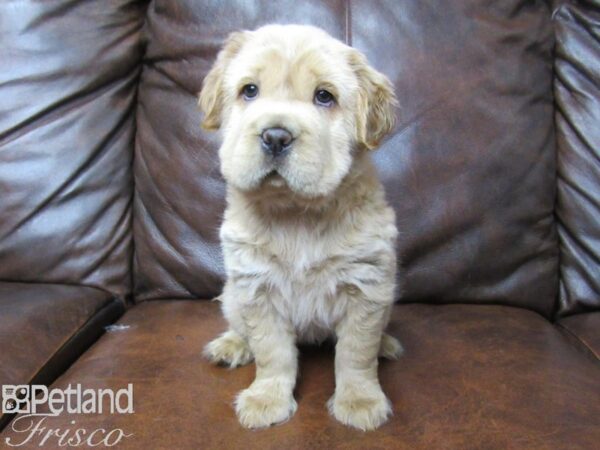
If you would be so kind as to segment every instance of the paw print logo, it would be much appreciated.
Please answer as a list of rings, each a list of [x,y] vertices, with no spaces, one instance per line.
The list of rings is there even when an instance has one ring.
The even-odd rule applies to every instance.
[[[4,385],[2,388],[2,414],[25,413],[30,413],[30,404],[29,400],[30,394],[30,387],[26,385]]]

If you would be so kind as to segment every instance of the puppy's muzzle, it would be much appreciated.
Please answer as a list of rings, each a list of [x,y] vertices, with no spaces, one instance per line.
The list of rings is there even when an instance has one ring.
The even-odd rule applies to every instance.
[[[287,129],[279,127],[274,127],[272,128],[268,128],[263,131],[261,135],[261,144],[262,148],[266,154],[272,157],[278,157],[283,155],[289,151],[293,140],[293,136]]]

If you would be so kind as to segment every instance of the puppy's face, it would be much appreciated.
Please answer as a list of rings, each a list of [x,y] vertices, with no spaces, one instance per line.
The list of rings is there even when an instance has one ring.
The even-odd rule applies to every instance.
[[[395,101],[391,85],[387,78],[368,66],[363,55],[333,38],[318,28],[294,25],[270,25],[251,32],[240,32],[230,35],[215,64],[205,79],[200,96],[200,106],[205,115],[203,125],[207,129],[223,129],[223,141],[220,152],[222,174],[229,184],[242,191],[264,192],[268,190],[310,199],[332,194],[349,171],[356,152],[376,147],[383,136],[389,132],[393,124],[393,106]]]

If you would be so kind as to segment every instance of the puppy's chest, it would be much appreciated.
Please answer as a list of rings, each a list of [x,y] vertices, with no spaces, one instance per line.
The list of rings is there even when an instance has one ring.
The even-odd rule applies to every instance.
[[[270,302],[284,315],[310,340],[319,339],[319,329],[330,329],[345,313],[348,301],[348,292],[353,290],[352,280],[357,277],[360,270],[358,243],[352,235],[342,237],[319,233],[300,228],[279,233],[274,232],[268,238],[255,236],[251,240],[246,238],[230,239],[225,235],[223,240],[225,257],[228,274],[232,281],[243,285],[250,293],[268,292]]]
[[[231,275],[268,279],[270,283],[282,287],[293,287],[304,290],[321,290],[332,283],[339,282],[351,264],[353,249],[351,244],[345,238],[337,241],[330,236],[315,233],[302,229],[297,229],[281,233],[274,233],[266,238],[257,238],[253,241],[239,240],[230,243],[224,242],[226,264],[231,271]]]

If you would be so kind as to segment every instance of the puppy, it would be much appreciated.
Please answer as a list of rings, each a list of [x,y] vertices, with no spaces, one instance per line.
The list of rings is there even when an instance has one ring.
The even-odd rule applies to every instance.
[[[402,349],[397,340],[384,333],[394,299],[396,263],[395,242],[397,233],[394,212],[388,205],[368,154],[393,127],[395,99],[390,80],[369,66],[364,56],[315,27],[292,25],[269,25],[254,31],[231,33],[203,84],[199,101],[205,129],[222,131],[223,139],[219,152],[222,173],[227,183],[227,206],[220,234],[228,278],[220,299],[230,329],[206,346],[205,355],[213,362],[234,367],[256,361],[256,377],[252,385],[239,394],[234,405],[241,424],[250,428],[264,427],[290,419],[297,407],[293,394],[297,376],[298,342],[320,342],[332,336],[336,339],[335,371],[336,389],[328,404],[331,414],[342,423],[364,430],[374,429],[386,421],[391,412],[390,403],[382,391],[377,375],[378,355],[397,359]]]

